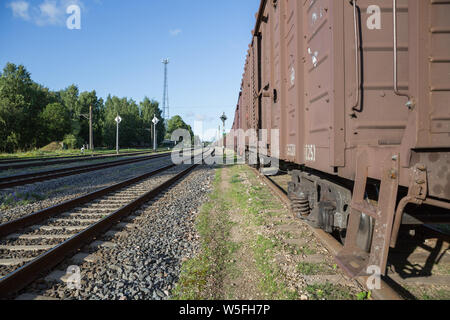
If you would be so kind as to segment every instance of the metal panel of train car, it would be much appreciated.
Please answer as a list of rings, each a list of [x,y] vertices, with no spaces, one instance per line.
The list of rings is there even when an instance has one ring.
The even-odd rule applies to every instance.
[[[278,129],[280,133],[280,159],[285,160],[287,159],[286,145],[285,122],[285,115],[282,109],[285,99],[283,91],[282,75],[283,63],[283,58],[282,51],[283,49],[282,36],[284,28],[283,21],[283,15],[282,8],[283,4],[282,2],[272,6],[272,17],[271,21],[272,31],[272,44],[271,48],[272,52],[272,72],[271,79],[272,81],[270,89],[272,94],[271,125],[271,129]]]
[[[380,163],[390,154],[398,152],[407,126],[409,110],[406,106],[407,98],[397,95],[394,91],[393,72],[394,68],[393,57],[394,52],[393,43],[394,30],[393,25],[393,11],[392,0],[383,0],[376,3],[380,10],[379,27],[371,18],[375,11],[370,8],[374,3],[369,0],[358,0],[356,15],[352,3],[344,3],[345,39],[345,86],[346,148],[346,168],[339,171],[340,175],[354,180],[358,147],[365,146],[369,147],[370,156],[369,177],[381,179],[382,175]],[[408,0],[398,1],[397,24],[397,80],[398,90],[405,91],[409,90],[408,5]],[[355,35],[355,26],[357,31]]]
[[[262,120],[262,129],[267,129],[267,142],[269,151],[270,153],[272,120],[272,100],[273,94],[271,91],[271,84],[273,83],[272,76],[272,59],[273,61],[272,52],[272,31],[273,19],[271,10],[271,6],[266,5],[264,9],[263,22],[260,27],[261,41],[261,66],[262,96],[261,100],[262,108],[262,112],[261,116]]]
[[[302,6],[301,2],[294,0],[286,0],[285,7],[285,32],[284,37],[285,53],[285,66],[283,72],[286,94],[286,102],[284,112],[286,115],[286,144],[287,160],[301,164],[304,163],[303,133],[304,123],[304,104],[303,100],[304,92],[303,79],[304,65],[302,60],[303,46],[303,42],[301,36],[303,34],[302,13]]]
[[[335,167],[344,166],[344,149],[345,145],[344,138],[344,92],[343,27],[343,1],[327,0],[318,0],[314,1],[305,1],[303,5],[303,40],[304,44],[303,54],[306,61],[304,65],[305,105],[305,134],[304,157],[307,166],[319,170],[330,173],[335,173]]]
[[[414,97],[418,112],[415,124],[418,124],[416,140],[414,144],[415,148],[450,148],[450,124],[450,3],[446,1],[421,1],[410,4],[411,9],[410,30],[413,39],[414,53],[410,63],[410,68],[417,70],[411,78],[411,93]],[[412,23],[415,21],[421,21],[421,23]]]

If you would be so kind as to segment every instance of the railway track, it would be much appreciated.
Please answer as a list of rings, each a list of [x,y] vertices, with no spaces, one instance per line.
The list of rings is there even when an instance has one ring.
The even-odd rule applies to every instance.
[[[47,171],[44,171],[26,174],[11,176],[0,178],[0,190],[20,186],[31,184],[38,182],[46,181],[68,176],[80,174],[109,168],[151,160],[165,157],[169,157],[172,153],[163,153],[148,156],[144,156],[136,158],[113,161],[106,163],[94,164]]]
[[[0,160],[0,171],[29,168],[51,166],[51,165],[62,164],[77,162],[88,161],[117,158],[131,156],[137,156],[151,153],[149,152],[134,152],[136,153],[112,154],[97,156],[74,156],[62,157],[46,158],[24,159],[10,160],[12,159],[4,160]]]
[[[99,235],[105,232],[112,226],[121,221],[145,203],[155,198],[162,192],[196,168],[199,162],[192,165],[169,165],[109,187],[43,210],[17,220],[11,221],[0,226],[0,298],[8,298],[51,269],[80,248],[91,242]]]
[[[427,292],[438,291],[442,287],[450,287],[450,236],[444,234],[432,229],[428,226],[418,226],[414,227],[406,226],[401,234],[397,248],[391,250],[388,262],[388,272],[386,277],[382,277],[381,289],[372,291],[372,296],[376,299],[382,300],[427,299]],[[336,256],[343,248],[342,244],[335,238],[322,230],[309,227],[324,244],[332,255]],[[262,175],[256,170],[255,172],[289,208],[290,206],[290,201],[287,195],[286,187],[281,185],[272,179]],[[367,288],[367,277],[359,277],[356,279],[363,287]]]

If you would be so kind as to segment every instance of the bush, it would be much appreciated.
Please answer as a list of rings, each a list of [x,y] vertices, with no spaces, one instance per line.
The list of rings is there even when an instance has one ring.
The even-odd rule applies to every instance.
[[[65,135],[64,138],[63,143],[70,149],[74,149],[76,148],[78,143],[77,142],[77,138],[72,134],[67,134],[69,135]]]

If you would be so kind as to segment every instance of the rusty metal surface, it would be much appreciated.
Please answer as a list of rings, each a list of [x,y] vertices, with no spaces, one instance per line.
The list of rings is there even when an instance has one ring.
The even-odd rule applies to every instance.
[[[428,148],[446,148],[450,147],[450,109],[448,103],[450,95],[450,4],[446,1],[416,1],[396,0],[396,20],[397,78],[398,90],[405,93],[411,98],[397,95],[394,89],[394,41],[393,0],[383,0],[376,2],[381,10],[381,29],[369,28],[371,14],[369,6],[374,4],[369,0],[357,0],[355,12],[352,2],[341,0],[294,1],[290,0],[261,1],[254,35],[261,34],[261,64],[262,92],[252,92],[258,85],[254,66],[255,52],[258,48],[257,37],[252,37],[246,64],[243,85],[243,98],[240,104],[241,129],[255,128],[260,117],[263,129],[280,129],[280,159],[306,165],[311,168],[353,180],[356,172],[356,156],[362,146],[369,152],[369,177],[381,181],[382,171],[379,164],[390,154],[400,153],[401,167],[399,177],[401,186],[409,187],[409,169],[414,165],[411,161],[412,150]],[[430,195],[450,199],[442,190],[435,192],[430,188]],[[255,114],[257,99],[262,96],[261,114]]]
[[[438,152],[422,151],[416,151],[412,152],[411,161],[411,166],[413,167],[421,163],[426,169],[428,185],[428,194],[433,197],[450,200],[450,149]]]
[[[380,14],[380,27],[374,17],[374,2],[369,0],[317,0],[311,1],[280,0],[261,2],[246,64],[243,89],[248,97],[240,102],[240,114],[247,119],[254,119],[255,99],[263,97],[256,118],[260,120],[261,129],[280,129],[280,159],[296,164],[301,170],[325,173],[329,181],[352,181],[356,183],[352,210],[376,220],[371,254],[362,253],[360,267],[370,262],[385,269],[393,227],[393,243],[401,221],[403,209],[412,199],[406,198],[396,206],[399,187],[404,197],[407,187],[417,203],[446,208],[450,207],[450,104],[450,2],[445,0],[422,1],[394,0],[379,0],[376,4]],[[377,206],[367,203],[365,191],[367,179],[381,188]],[[341,256],[341,265],[347,268],[358,254],[356,247],[348,247],[347,254]],[[255,49],[261,49],[260,75],[255,77],[252,65]],[[422,174],[414,175],[414,169],[420,163],[427,168]],[[349,229],[358,230],[358,219],[352,219]],[[261,89],[252,97],[247,88],[256,86]],[[299,198],[294,204],[303,209],[305,199]],[[248,120],[246,129],[256,124]],[[363,162],[359,156],[362,151],[365,155]]]

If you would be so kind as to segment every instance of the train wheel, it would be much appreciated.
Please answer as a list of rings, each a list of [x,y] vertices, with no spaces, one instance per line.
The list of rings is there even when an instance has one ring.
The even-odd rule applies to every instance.
[[[359,248],[369,253],[372,243],[372,239],[374,227],[374,219],[369,216],[362,214],[357,239],[357,244]],[[339,232],[340,239],[343,244],[345,244],[346,234],[346,230],[344,230]]]

